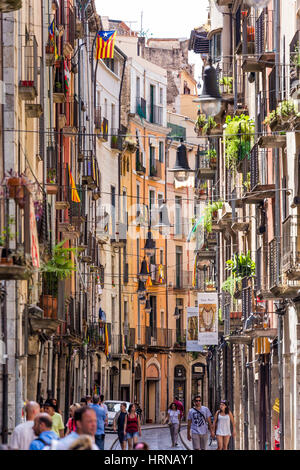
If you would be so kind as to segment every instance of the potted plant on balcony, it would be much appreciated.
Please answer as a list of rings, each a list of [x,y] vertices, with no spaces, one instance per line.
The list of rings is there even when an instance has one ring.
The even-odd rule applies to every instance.
[[[127,150],[131,153],[135,153],[137,149],[137,143],[136,138],[133,137],[129,135],[126,135],[125,140],[126,150]]]
[[[6,183],[8,188],[9,198],[14,199],[17,204],[23,209],[25,206],[25,185],[27,188],[29,182],[27,178],[24,174],[20,174],[11,169],[8,173],[6,179]]]
[[[249,171],[247,174],[247,177],[246,181],[243,182],[243,186],[244,186],[246,192],[250,192],[251,188],[251,174]]]
[[[209,281],[206,281],[205,285],[206,289],[206,291],[211,292],[209,291],[214,291],[216,290],[215,286],[215,282],[211,280],[207,280]]]
[[[222,89],[222,92],[225,94],[231,94],[233,90],[233,77],[222,77],[219,83]]]
[[[216,168],[217,158],[217,153],[215,149],[211,149],[207,152],[207,156],[209,160],[211,169],[212,168]]]
[[[207,189],[208,185],[206,181],[205,183],[201,184],[199,188],[199,196],[203,196],[205,195],[206,197],[207,193]]]
[[[206,123],[203,128],[203,134],[206,135],[210,135],[213,129],[215,129],[217,126],[217,124],[212,116],[209,116]]]
[[[56,183],[56,179],[57,175],[56,170],[55,168],[49,168],[47,172],[47,182],[46,189],[47,187],[47,192],[49,195],[53,195],[57,194],[58,189],[58,185]]]
[[[12,265],[13,263],[12,250],[6,247],[7,242],[14,240],[14,236],[11,230],[10,226],[14,223],[14,219],[13,217],[9,217],[7,226],[3,229],[0,238],[0,264],[3,265]]]
[[[212,232],[212,224],[213,218],[217,217],[218,210],[222,209],[224,204],[222,201],[216,201],[212,203],[208,203],[208,204],[204,211],[204,227],[208,234]]]
[[[44,311],[45,318],[57,319],[57,308],[58,282],[61,280],[70,279],[72,275],[76,270],[73,260],[71,258],[71,254],[77,254],[77,248],[65,248],[64,246],[66,242],[65,240],[56,245],[53,250],[53,256],[42,266],[41,271],[43,274],[43,281],[44,289],[40,299],[40,303],[41,307]]]
[[[252,262],[250,250],[246,255],[242,254],[234,256],[232,260],[228,260],[226,263],[226,270],[231,272],[231,274],[226,281],[222,284],[222,290],[229,293],[232,297],[239,298],[242,287],[242,280],[245,278],[254,278],[256,271],[256,266],[254,260]]]
[[[227,116],[225,124],[225,161],[226,167],[235,173],[237,170],[238,163],[249,157],[255,134],[255,122],[247,115],[243,114],[235,117]]]
[[[207,122],[205,114],[201,114],[199,110],[198,113],[198,117],[195,123],[195,127],[194,129],[198,136],[202,135],[202,133],[203,129]]]

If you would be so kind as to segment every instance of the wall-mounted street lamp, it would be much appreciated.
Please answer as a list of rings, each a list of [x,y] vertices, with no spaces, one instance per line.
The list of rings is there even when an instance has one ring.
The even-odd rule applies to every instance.
[[[202,111],[206,116],[211,116],[213,117],[219,114],[221,110],[222,98],[219,89],[216,69],[212,65],[212,60],[209,56],[209,63],[204,69],[204,80],[202,94],[196,99],[192,101],[201,105]]]
[[[152,310],[151,304],[149,299],[148,297],[146,301],[145,312],[146,314],[150,314]]]
[[[144,249],[145,251],[145,255],[151,257],[155,255],[156,247],[155,241],[153,240],[152,235],[150,228],[149,227],[148,236]]]
[[[185,145],[183,143],[183,139],[181,139],[181,144],[177,149],[176,161],[175,166],[173,169],[168,170],[169,172],[173,172],[174,174],[175,179],[179,182],[184,182],[188,180],[189,176],[190,173],[194,173],[195,171],[190,168],[188,163],[187,154],[187,149]]]
[[[146,259],[144,257],[144,261],[143,259],[141,267],[141,273],[140,271],[139,277],[140,281],[145,282],[146,282],[149,276],[148,268]]]

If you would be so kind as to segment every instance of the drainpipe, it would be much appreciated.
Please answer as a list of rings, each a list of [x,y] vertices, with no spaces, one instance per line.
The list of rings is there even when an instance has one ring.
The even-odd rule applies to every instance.
[[[275,149],[275,164],[274,166],[275,172],[275,234],[277,251],[276,262],[276,278],[277,284],[279,284],[280,274],[280,236],[281,234],[280,225],[280,160],[279,149]],[[279,389],[280,411],[279,415],[280,425],[280,450],[284,450],[284,401],[283,370],[283,320],[282,315],[278,314],[278,342],[279,376]],[[281,4],[280,0],[274,0],[275,14],[275,52],[276,79],[275,88],[277,98],[279,95],[279,88],[280,84],[279,80],[280,66],[280,10]]]
[[[8,441],[8,357],[2,367],[2,411],[2,442],[7,445]],[[4,296],[2,307],[1,309],[2,313],[2,331],[3,331],[6,354],[8,353],[7,344],[7,312],[6,289],[6,282],[4,282],[3,292]]]
[[[41,399],[41,393],[42,375],[42,365],[43,361],[45,344],[43,339],[41,337],[40,340],[40,344],[39,363],[38,375],[37,394],[37,402],[40,403]]]
[[[248,433],[248,385],[247,381],[246,352],[246,347],[244,344],[243,349],[242,355],[243,361],[243,394],[244,416],[244,449],[242,450],[249,450]]]
[[[52,339],[48,341],[48,364],[47,383],[47,398],[49,399],[53,397],[51,397],[52,391],[52,373],[53,353],[53,339],[51,338]]]

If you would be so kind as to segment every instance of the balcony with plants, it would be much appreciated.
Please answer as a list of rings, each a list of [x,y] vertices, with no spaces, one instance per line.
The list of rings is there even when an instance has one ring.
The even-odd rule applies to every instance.
[[[55,69],[55,74],[53,92],[53,99],[54,103],[65,103],[66,99],[66,95],[68,91],[68,87],[66,82],[65,81],[65,64],[64,60],[61,59],[57,61],[57,65]]]
[[[207,150],[197,152],[196,161],[196,170],[198,171],[198,175],[200,179],[204,179],[213,180],[215,177],[217,169],[217,150],[212,146]]]
[[[293,101],[285,101],[280,102],[276,109],[269,113],[263,123],[266,128],[270,128],[271,132],[278,132],[272,135],[273,147],[281,147],[286,140],[285,136],[285,132],[288,131],[295,130],[300,128],[300,114],[297,110],[295,105]],[[266,146],[268,136],[262,136],[259,142],[260,146]]]
[[[123,148],[123,141],[124,139],[121,134],[119,130],[120,129],[111,129],[111,149],[113,152],[118,154],[118,153],[122,152]]]
[[[245,283],[250,286],[256,274],[256,263],[252,260],[250,251],[246,254],[235,254],[231,260],[226,261],[226,265],[225,270],[230,274],[224,282],[222,286],[222,291],[230,294],[233,298],[237,299],[241,298],[242,293]]]
[[[231,171],[233,175],[242,171],[242,162],[249,159],[251,150],[254,144],[255,132],[255,122],[248,116],[243,114],[240,116],[227,116],[225,124],[225,163],[227,170]]]
[[[298,30],[292,40],[289,47],[290,49],[290,94],[291,98],[296,99],[300,99],[300,31]]]

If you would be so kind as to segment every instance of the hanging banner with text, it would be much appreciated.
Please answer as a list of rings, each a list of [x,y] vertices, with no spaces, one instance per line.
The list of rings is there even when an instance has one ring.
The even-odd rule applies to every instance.
[[[198,313],[199,317],[198,322],[198,344],[202,346],[218,345],[218,293],[198,293]]]
[[[187,330],[186,347],[186,351],[189,352],[202,352],[203,350],[203,346],[200,346],[198,341],[199,337],[199,313],[198,308],[187,308]]]

